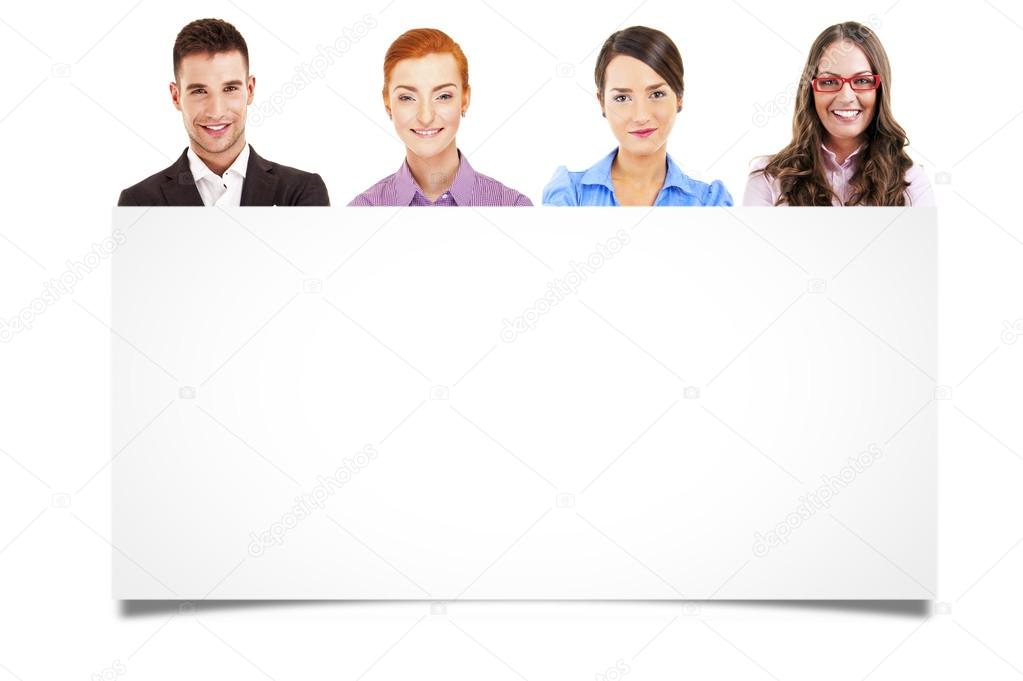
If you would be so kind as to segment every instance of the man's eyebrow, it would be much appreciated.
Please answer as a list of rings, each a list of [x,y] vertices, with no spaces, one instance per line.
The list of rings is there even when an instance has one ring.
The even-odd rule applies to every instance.
[[[204,89],[208,87],[206,84],[200,83],[189,83],[185,89],[188,90],[198,89],[200,88]],[[228,81],[223,84],[225,86],[233,85],[234,86],[240,86],[244,84],[243,81],[235,79],[235,80]]]

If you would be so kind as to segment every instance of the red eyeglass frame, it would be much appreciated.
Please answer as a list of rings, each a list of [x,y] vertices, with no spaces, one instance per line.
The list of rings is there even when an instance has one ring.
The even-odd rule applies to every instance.
[[[853,90],[859,92],[874,90],[880,87],[882,77],[878,74],[858,74],[848,78],[844,78],[836,75],[832,75],[816,77],[812,79],[812,86],[815,92],[829,93],[838,92],[842,90],[847,82]],[[835,90],[821,90],[818,86],[818,79],[836,80],[841,81],[841,85]],[[863,88],[856,88],[851,81],[869,76],[873,78],[873,87]]]

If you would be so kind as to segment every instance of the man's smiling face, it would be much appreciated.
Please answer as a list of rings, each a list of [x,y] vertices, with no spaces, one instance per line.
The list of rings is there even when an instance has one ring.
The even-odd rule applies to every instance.
[[[195,151],[201,158],[230,163],[245,146],[245,126],[247,107],[253,101],[255,78],[248,74],[248,65],[240,50],[226,52],[189,54],[182,59],[176,75],[177,81],[170,84],[173,103],[182,114],[184,124]]]

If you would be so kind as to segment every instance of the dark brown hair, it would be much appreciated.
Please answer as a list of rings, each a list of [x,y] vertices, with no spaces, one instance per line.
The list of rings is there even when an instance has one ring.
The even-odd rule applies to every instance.
[[[905,149],[908,144],[906,133],[893,117],[890,98],[891,70],[885,50],[875,33],[868,27],[857,22],[847,22],[827,27],[812,44],[799,84],[792,127],[792,141],[770,159],[765,168],[757,171],[778,181],[780,189],[778,203],[794,206],[832,206],[834,193],[825,173],[821,156],[821,147],[825,138],[825,129],[816,110],[812,82],[821,66],[824,51],[835,42],[847,41],[863,51],[873,71],[881,76],[881,85],[876,91],[875,115],[864,134],[866,138],[857,168],[850,182],[852,193],[846,205],[881,206],[905,206],[906,172],[913,164]]]
[[[680,99],[684,89],[684,72],[681,54],[673,41],[663,32],[644,26],[633,26],[613,33],[604,43],[597,58],[595,70],[595,80],[599,94],[604,95],[606,69],[613,58],[620,55],[630,56],[646,64],[665,80]]]
[[[196,20],[188,24],[178,33],[173,50],[173,63],[175,79],[184,56],[198,53],[211,54],[235,51],[240,51],[248,70],[249,59],[247,45],[242,35],[233,25],[220,19],[208,18]]]

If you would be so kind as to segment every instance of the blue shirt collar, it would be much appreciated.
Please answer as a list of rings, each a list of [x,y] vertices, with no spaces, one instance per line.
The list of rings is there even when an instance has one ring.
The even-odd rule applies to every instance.
[[[579,183],[585,185],[600,185],[604,186],[613,193],[614,189],[611,177],[611,169],[615,158],[618,152],[617,148],[584,172]],[[668,187],[675,187],[684,193],[696,196],[702,196],[703,192],[690,177],[684,174],[668,153],[667,158],[667,170],[665,180],[661,192]]]

